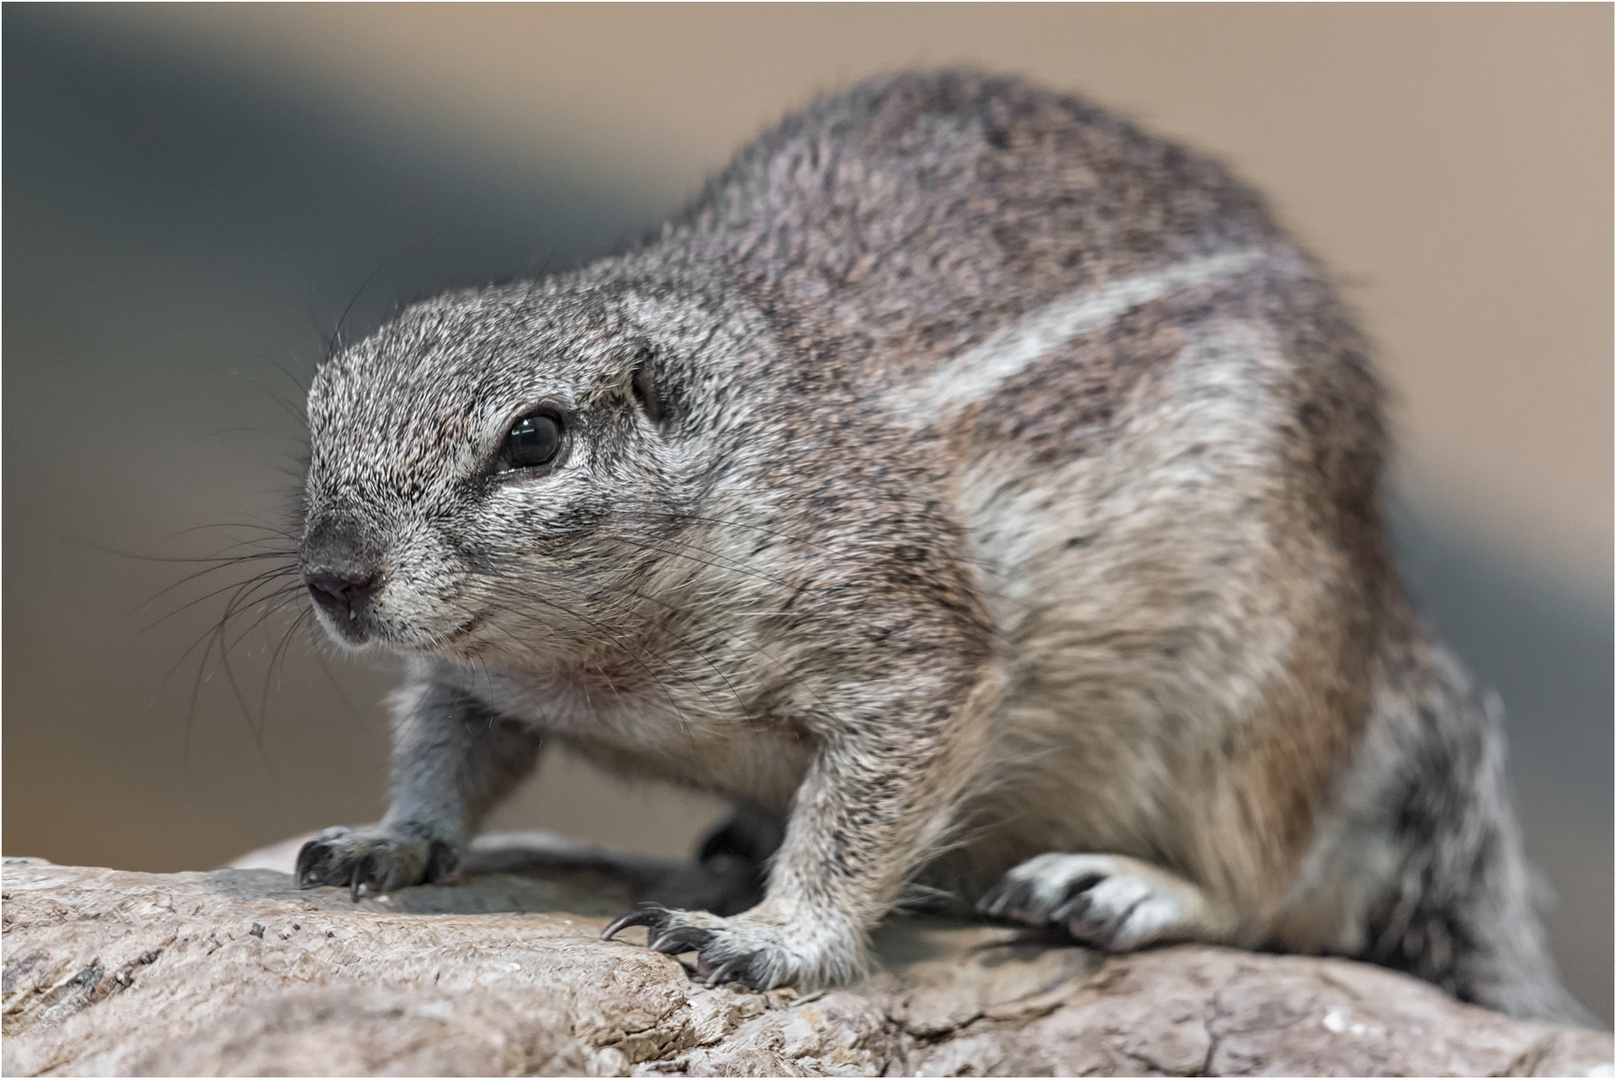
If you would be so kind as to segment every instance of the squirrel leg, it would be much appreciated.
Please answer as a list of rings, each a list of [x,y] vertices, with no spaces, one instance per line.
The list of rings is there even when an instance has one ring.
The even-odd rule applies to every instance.
[[[931,856],[953,822],[960,796],[971,778],[999,686],[998,676],[980,677],[961,703],[958,686],[938,686],[934,702],[917,703],[910,684],[907,700],[886,699],[887,710],[846,720],[824,738],[821,750],[796,795],[783,842],[772,864],[764,900],[756,906],[729,918],[646,903],[607,927],[604,938],[635,924],[648,927],[648,947],[670,954],[697,953],[697,970],[715,983],[734,978],[761,989],[779,985],[820,986],[846,983],[864,973],[867,930],[889,910],[915,870]]]
[[[1124,951],[1159,942],[1190,940],[1215,943],[1228,940],[1238,923],[1236,912],[1184,878],[1141,860],[1118,855],[1046,853],[1027,860],[1011,870],[977,902],[982,914],[1038,926],[1055,926],[1078,941],[1111,951]]]
[[[494,715],[461,692],[428,679],[408,687],[395,698],[389,808],[380,824],[364,828],[330,827],[301,848],[295,875],[300,886],[347,885],[356,901],[362,889],[379,893],[450,876],[481,819],[533,769],[541,742],[537,731]]]

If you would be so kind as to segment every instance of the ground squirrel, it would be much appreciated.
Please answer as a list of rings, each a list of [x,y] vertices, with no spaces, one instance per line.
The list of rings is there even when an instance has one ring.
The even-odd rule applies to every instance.
[[[733,915],[646,905],[610,926],[647,925],[651,948],[695,955],[699,972],[760,987],[847,982],[866,967],[866,932],[917,883],[1107,950],[1184,939],[1358,957],[1413,972],[1467,999],[1525,1017],[1577,1017],[1548,956],[1506,788],[1499,716],[1413,616],[1389,560],[1379,504],[1384,448],[1382,397],[1363,338],[1319,267],[1222,166],[1088,104],[1011,79],[947,71],[881,78],[816,103],[742,151],[689,208],[632,248],[581,270],[427,299],[321,365],[308,396],[311,450],[302,503],[300,566],[322,623],[339,643],[403,656],[408,678],[396,697],[391,805],[376,828],[327,830],[299,854],[299,880],[384,891],[446,874],[481,821],[553,740],[610,768],[718,792],[784,826],[760,903]],[[709,843],[717,851],[746,838],[732,828]]]

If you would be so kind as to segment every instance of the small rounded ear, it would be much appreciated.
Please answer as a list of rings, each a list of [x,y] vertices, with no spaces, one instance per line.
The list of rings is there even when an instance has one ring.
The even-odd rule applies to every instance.
[[[631,378],[631,390],[637,402],[647,417],[654,425],[661,426],[665,417],[664,400],[652,368],[653,355],[650,349],[641,349],[636,358],[636,365]]]

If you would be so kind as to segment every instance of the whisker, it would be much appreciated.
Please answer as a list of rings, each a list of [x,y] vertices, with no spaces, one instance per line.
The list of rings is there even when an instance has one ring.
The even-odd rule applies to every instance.
[[[277,666],[283,664],[287,649],[306,619],[312,616],[314,608],[308,607],[299,612],[283,634],[266,668],[264,687],[261,699],[261,725],[267,716],[271,683],[275,680]],[[265,617],[284,609],[286,605],[295,602],[295,598],[290,598],[271,610]]]
[[[160,689],[168,681],[198,647],[209,641],[217,633],[218,625],[207,630],[184,651],[179,659],[168,671],[158,685]],[[234,613],[228,605],[226,611],[221,619],[221,623],[229,619]],[[203,655],[205,657],[212,647],[210,643]]]
[[[229,656],[230,648],[227,641],[226,628],[233,612],[232,608],[227,608],[226,616],[219,622],[214,638],[219,654],[220,669],[224,671],[228,683],[262,760],[274,777],[275,771],[264,746],[260,726],[254,723],[251,712]]]
[[[359,711],[350,700],[331,671],[324,656],[319,649],[313,649],[312,653],[333,690],[342,702],[356,729],[362,731],[366,730]],[[313,622],[314,612],[312,607],[299,617],[300,621],[306,616]]]
[[[140,632],[146,632],[195,606],[240,586],[244,582],[233,582],[184,603],[142,627]],[[272,569],[252,576],[244,583],[256,583],[259,587],[280,578],[298,574],[297,566]],[[148,607],[167,592],[193,579],[198,575],[192,575],[186,579],[159,592],[143,604],[142,608]],[[282,588],[300,590],[304,588],[300,575],[297,581]]]
[[[188,556],[154,556],[122,551],[87,541],[71,540],[81,546],[100,553],[143,562],[174,563],[205,563],[221,565],[228,565],[241,560],[273,557],[296,558],[296,549],[274,549],[240,555]],[[248,540],[232,544],[221,550],[227,551],[265,541]]]
[[[333,356],[339,351],[344,324],[366,289],[396,257],[399,252],[395,252],[382,260],[361,284],[345,307],[338,319],[326,346],[326,354],[328,358]]]

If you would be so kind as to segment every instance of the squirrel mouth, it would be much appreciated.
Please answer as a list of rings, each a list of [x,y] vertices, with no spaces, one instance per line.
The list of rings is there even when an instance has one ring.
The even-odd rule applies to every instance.
[[[337,613],[328,609],[323,612],[326,616],[324,621],[329,634],[342,644],[355,647],[363,646],[373,642],[373,636],[367,626],[368,620],[363,613],[356,611]]]

